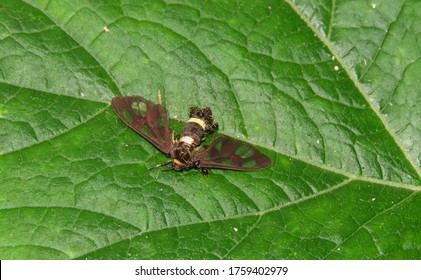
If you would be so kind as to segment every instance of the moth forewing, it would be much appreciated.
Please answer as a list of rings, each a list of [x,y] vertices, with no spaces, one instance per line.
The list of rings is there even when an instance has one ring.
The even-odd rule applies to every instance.
[[[263,154],[256,148],[252,145],[248,143],[225,136],[219,136],[213,140],[210,146],[198,154],[198,158],[200,159],[200,167],[205,168],[216,168],[247,171],[262,169],[271,166],[272,162],[270,158]]]
[[[171,132],[169,128],[169,116],[167,111],[159,105],[153,103],[139,96],[130,96],[126,97],[113,97],[112,104],[114,110],[123,122],[125,123],[136,132],[145,138],[167,155],[172,147],[172,141],[170,136]]]

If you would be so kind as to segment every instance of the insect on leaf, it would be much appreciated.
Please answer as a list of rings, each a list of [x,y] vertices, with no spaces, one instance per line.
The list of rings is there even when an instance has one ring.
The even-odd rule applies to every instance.
[[[172,139],[169,127],[169,114],[161,105],[153,103],[139,96],[129,96],[125,97],[115,97],[112,101],[112,106],[119,117],[131,128],[149,141],[172,159],[156,166],[155,167],[172,163],[174,169],[178,171],[185,169],[198,168],[206,175],[208,172],[207,168],[216,168],[247,171],[265,168],[272,164],[271,159],[264,155],[253,146],[245,142],[239,141],[226,136],[221,136],[214,139],[209,147],[204,150],[200,150],[200,146],[205,134],[210,133],[218,129],[218,124],[213,122],[212,111],[208,108],[204,108],[190,107],[190,117],[178,139]]]

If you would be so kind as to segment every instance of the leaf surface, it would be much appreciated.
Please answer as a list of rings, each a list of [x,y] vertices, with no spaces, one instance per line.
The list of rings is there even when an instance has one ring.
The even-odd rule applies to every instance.
[[[420,134],[420,49],[421,4],[416,1],[317,1],[157,1],[26,1],[4,0],[0,7],[0,259],[421,259]],[[220,133],[251,143],[273,159],[273,167],[255,172],[213,170],[205,177],[194,170],[179,173],[147,168],[167,160],[158,150],[124,125],[112,111],[110,103],[113,96],[140,95],[156,103],[159,89],[172,119],[171,124],[178,132],[186,120],[189,106],[206,106],[212,108],[215,120],[220,124]]]

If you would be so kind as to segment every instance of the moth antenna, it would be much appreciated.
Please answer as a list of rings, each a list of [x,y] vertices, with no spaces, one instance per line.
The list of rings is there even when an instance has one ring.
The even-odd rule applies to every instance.
[[[166,161],[162,163],[156,165],[149,168],[148,167],[148,171],[155,168],[167,165],[171,163],[172,161],[173,160],[170,160]]]
[[[162,98],[161,93],[159,88],[157,92],[158,101],[159,105],[162,105]]]

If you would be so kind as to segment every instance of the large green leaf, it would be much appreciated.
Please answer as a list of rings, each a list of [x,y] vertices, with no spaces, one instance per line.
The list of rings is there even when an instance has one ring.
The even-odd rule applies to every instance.
[[[115,1],[1,0],[0,9],[0,259],[100,259],[104,258],[135,259],[376,259],[388,258],[421,259],[420,133],[421,1],[386,1],[259,1]],[[255,144],[275,161],[271,168],[254,172],[212,170],[208,177],[194,170],[180,173],[148,168],[165,160],[164,156],[120,121],[110,107],[111,97],[118,95],[140,95],[155,102],[158,89],[178,129],[187,118],[187,108],[192,105],[211,107],[221,133]]]

